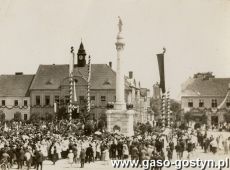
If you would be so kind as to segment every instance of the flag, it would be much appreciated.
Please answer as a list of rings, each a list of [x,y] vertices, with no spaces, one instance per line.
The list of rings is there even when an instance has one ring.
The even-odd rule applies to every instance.
[[[159,68],[160,82],[160,87],[159,85],[160,89],[161,87],[162,93],[165,93],[165,79],[164,64],[164,53],[160,53],[162,54],[157,54],[158,64]]]

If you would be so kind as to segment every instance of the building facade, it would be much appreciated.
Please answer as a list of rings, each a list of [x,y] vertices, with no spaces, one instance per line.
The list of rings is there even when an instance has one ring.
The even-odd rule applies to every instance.
[[[32,82],[34,76],[32,75],[23,75],[23,73],[15,73],[15,75],[1,75],[0,78],[0,113],[4,116],[6,120],[10,120],[19,117],[24,120],[28,120],[30,117],[30,103],[29,88]]]
[[[198,73],[193,76],[193,78],[189,78],[187,81],[182,84],[181,97],[181,106],[185,113],[189,113],[193,116],[195,121],[199,121],[203,118],[206,117],[209,126],[227,122],[230,122],[230,98],[229,93],[230,78],[216,78],[212,73],[208,72],[209,73]]]
[[[18,94],[17,90],[18,82],[14,82],[9,86],[7,87],[7,91],[12,92],[7,96],[4,92],[4,90],[0,91],[0,100],[6,100],[5,105],[15,108],[13,110],[7,109],[1,105],[1,108],[6,115],[6,119],[12,119],[14,114],[19,108],[23,115],[29,115],[24,119],[29,119],[30,115],[35,114],[44,118],[49,115],[54,114],[54,103],[56,103],[59,109],[64,106],[66,109],[70,101],[70,76],[69,72],[70,68],[70,64],[64,64],[58,65],[52,64],[54,65],[40,65],[35,75],[29,75],[30,79],[27,77],[30,81],[21,78],[21,83],[24,83],[24,94]],[[105,64],[91,64],[90,89],[90,98],[91,108],[90,115],[91,113],[96,121],[103,115],[108,108],[108,104],[114,104],[116,97],[116,93],[115,89],[116,83],[116,73],[112,68],[112,64],[110,61],[109,65]],[[132,105],[136,111],[137,117],[136,121],[145,122],[152,117],[147,115],[151,112],[148,112],[150,106],[150,99],[149,90],[136,85],[132,72],[129,76],[125,78],[125,101],[129,106]],[[81,42],[77,55],[73,60],[73,76],[75,93],[72,97],[77,96],[73,100],[75,104],[80,107],[79,112],[85,112],[85,110],[87,95],[88,64],[86,64],[86,53],[83,45]],[[18,106],[13,106],[14,100],[18,100]],[[27,108],[23,105],[24,100],[27,100]],[[0,82],[1,87],[6,86],[6,84]],[[16,77],[19,75],[13,75],[10,77]],[[26,77],[26,75],[21,75],[21,77]],[[3,82],[5,80],[1,78]]]

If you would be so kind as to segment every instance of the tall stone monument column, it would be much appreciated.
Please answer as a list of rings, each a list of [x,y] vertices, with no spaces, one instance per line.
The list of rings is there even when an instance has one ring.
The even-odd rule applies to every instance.
[[[117,40],[115,44],[116,45],[117,55],[117,62],[116,79],[116,101],[114,107],[117,110],[125,110],[126,108],[125,100],[124,95],[125,86],[124,85],[124,79],[123,62],[123,55],[124,45],[125,47],[124,39],[122,35],[122,22],[119,16],[119,21],[118,25],[119,31],[117,36]]]
[[[111,109],[106,111],[107,119],[107,131],[110,132],[114,132],[114,131],[119,129],[121,133],[127,136],[131,136],[134,135],[133,126],[133,122],[134,122],[133,118],[134,114],[134,110],[128,110],[126,109],[125,96],[124,94],[125,90],[125,83],[123,67],[123,62],[122,60],[124,56],[121,54],[123,54],[124,46],[125,46],[124,39],[122,35],[122,21],[120,17],[119,16],[119,21],[118,26],[119,30],[116,43],[115,42],[117,53],[117,60],[116,81],[116,101],[114,105],[114,109]],[[114,128],[118,127],[118,129]]]

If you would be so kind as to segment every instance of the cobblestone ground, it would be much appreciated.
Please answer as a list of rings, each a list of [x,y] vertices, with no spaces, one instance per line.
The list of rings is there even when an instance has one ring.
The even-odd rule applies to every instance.
[[[94,170],[98,169],[99,170],[110,170],[119,169],[117,168],[113,168],[110,161],[108,162],[98,161],[88,164],[90,163],[86,163],[84,168],[80,168],[80,166],[79,164],[75,164],[71,167],[69,163],[68,165],[68,160],[60,160],[55,164],[57,165],[53,165],[51,161],[44,161],[43,168],[43,170],[78,170],[76,169]],[[225,160],[227,157],[230,158],[230,152],[228,155],[224,155],[223,151],[220,151],[216,154],[215,155],[211,153],[205,153],[200,149],[198,149],[198,150],[194,152],[190,159],[193,160],[197,160],[195,159],[199,158],[202,160],[213,160],[217,161],[223,159],[221,160]],[[176,167],[174,166],[169,167],[171,168],[161,168],[164,170],[176,170]],[[188,167],[190,168],[182,168],[187,170],[202,169],[200,168],[194,168]],[[205,168],[208,170],[216,170],[219,168]],[[186,160],[187,154],[188,153],[184,152],[184,160]],[[127,169],[138,169],[136,170],[143,169],[144,168],[124,168]],[[15,166],[11,168],[13,169],[17,169],[17,166]],[[175,161],[176,156],[174,153],[174,157],[173,161]],[[222,168],[227,170],[228,169],[229,170],[230,168]],[[26,167],[22,168],[25,169],[26,169]]]

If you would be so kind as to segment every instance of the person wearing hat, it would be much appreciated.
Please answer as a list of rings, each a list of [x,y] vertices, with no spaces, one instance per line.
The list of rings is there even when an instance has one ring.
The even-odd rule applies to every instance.
[[[90,162],[89,163],[93,160],[93,151],[92,146],[90,143],[88,148],[87,146],[86,153],[86,162]]]

